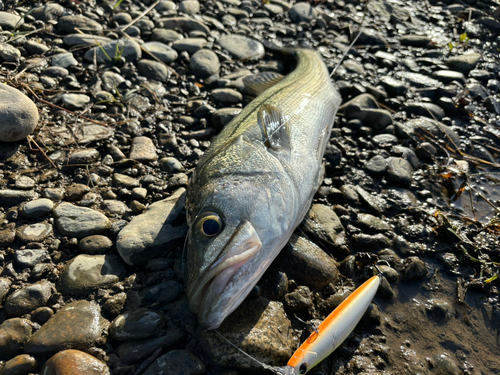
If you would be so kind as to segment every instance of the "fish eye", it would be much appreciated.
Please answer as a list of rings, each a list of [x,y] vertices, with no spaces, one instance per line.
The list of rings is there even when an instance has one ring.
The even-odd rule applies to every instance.
[[[202,217],[199,223],[199,228],[202,234],[207,237],[211,237],[215,236],[221,232],[222,226],[222,222],[219,216],[215,213],[211,213],[203,217]]]
[[[308,370],[308,367],[306,363],[302,363],[299,368],[299,373],[302,374],[306,374]]]

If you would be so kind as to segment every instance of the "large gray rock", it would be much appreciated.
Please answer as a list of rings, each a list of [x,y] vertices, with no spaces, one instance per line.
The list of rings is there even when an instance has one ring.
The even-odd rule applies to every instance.
[[[0,86],[0,139],[4,142],[14,142],[23,139],[32,133],[36,126],[39,118],[37,106],[25,95],[18,90],[2,83]]]
[[[144,264],[156,256],[168,252],[170,248],[182,242],[187,231],[187,223],[179,217],[184,206],[185,200],[184,188],[179,189],[166,199],[152,204],[148,208],[145,212],[137,216],[118,234],[117,243],[117,249],[123,260],[129,265]]]
[[[108,218],[100,212],[88,208],[76,206],[70,203],[63,202],[54,209],[55,223],[60,232],[64,235],[75,237],[84,237],[95,234],[99,234],[109,229],[111,224]]]

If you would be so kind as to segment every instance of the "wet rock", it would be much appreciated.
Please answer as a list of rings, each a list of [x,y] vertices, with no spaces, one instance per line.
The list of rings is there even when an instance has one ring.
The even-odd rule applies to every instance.
[[[231,34],[229,35],[225,35],[219,38],[217,42],[220,46],[226,50],[235,58],[239,60],[257,60],[263,57],[265,52],[264,47],[261,43],[253,39],[243,36],[235,34]]]
[[[100,312],[100,307],[93,302],[83,301],[76,301],[65,306],[46,322],[30,339],[25,346],[25,353],[36,355],[43,354],[47,354],[70,348],[83,349],[87,349],[96,344],[102,337],[103,331],[108,327],[108,322],[101,317]]]
[[[63,269],[59,283],[59,287],[64,293],[75,294],[82,294],[91,290],[111,285],[119,281],[124,277],[126,271],[124,266],[119,257],[113,254],[107,255],[88,255],[82,254],[77,256],[68,262]]]
[[[418,73],[402,71],[396,73],[397,77],[401,79],[406,80],[409,84],[418,88],[434,87],[438,87],[442,85],[441,82],[428,76]]]
[[[296,23],[303,22],[309,22],[317,17],[317,12],[309,3],[305,2],[297,2],[289,11],[289,15],[292,21]]]
[[[44,198],[40,198],[42,199],[37,199],[26,203],[22,205],[20,211],[23,216],[28,219],[36,219],[45,216],[50,213],[54,205],[54,203],[50,199]]]
[[[447,125],[425,117],[421,117],[410,120],[403,124],[399,123],[396,128],[400,132],[410,137],[418,136],[428,137],[430,133],[438,139],[442,139],[447,144],[455,148],[461,145],[460,139],[456,132]]]
[[[207,40],[204,38],[186,38],[184,39],[178,40],[172,43],[172,48],[180,52],[185,51],[189,53],[191,55],[205,47],[206,43],[207,45]]]
[[[178,53],[173,49],[167,45],[163,43],[156,41],[151,42],[143,43],[142,48],[152,55],[153,55],[165,63],[169,64],[177,59]]]
[[[79,29],[84,32],[97,33],[103,30],[103,26],[100,23],[82,15],[67,15],[59,18],[58,23],[58,27],[59,31],[63,34],[69,34],[78,32]]]
[[[387,280],[388,282],[393,283],[397,282],[399,280],[399,276],[397,271],[393,268],[389,266],[381,264],[380,264],[376,267],[381,271],[383,275]],[[375,268],[373,268],[373,275],[378,275],[379,271]]]
[[[124,261],[129,265],[142,264],[182,242],[184,237],[187,232],[187,225],[184,218],[180,216],[184,206],[185,196],[184,189],[179,189],[167,199],[151,204],[145,212],[137,216],[118,234],[117,243],[117,250]]]
[[[348,250],[345,246],[346,240],[345,230],[335,212],[327,206],[320,204],[314,204],[308,212],[301,225],[301,229],[308,235],[322,244],[335,256],[341,259],[350,254]]]
[[[422,102],[414,102],[416,103],[411,103],[404,105],[403,109],[408,115],[421,116],[429,117],[438,120],[438,121],[445,117],[445,113],[443,109],[437,105],[432,103]]]
[[[156,148],[154,144],[150,138],[146,137],[135,137],[133,140],[129,157],[134,160],[141,162],[149,162],[156,161],[158,157],[156,152]]]
[[[468,74],[471,70],[475,68],[478,62],[482,55],[478,53],[469,53],[463,55],[451,57],[446,60],[446,64],[450,69],[458,71],[464,74]]]
[[[353,291],[353,290],[354,289],[343,286],[341,286],[337,291],[326,299],[324,303],[324,307],[329,311],[332,311],[340,305]]]
[[[26,354],[22,354],[17,356],[6,362],[3,367],[0,371],[0,375],[22,375],[31,373],[35,373],[39,365],[37,360],[33,357]]]
[[[263,284],[265,288],[264,290],[266,294],[271,298],[277,300],[281,300],[287,292],[289,284],[287,274],[272,268],[268,270],[263,278],[264,281]]]
[[[371,252],[375,252],[380,249],[386,248],[391,246],[391,242],[389,238],[381,234],[372,235],[362,234],[356,234],[352,236],[351,241],[353,242],[353,246],[355,250],[361,252],[365,252],[369,251]]]
[[[219,329],[221,334],[238,347],[258,360],[272,366],[288,362],[292,348],[292,339],[290,329],[290,322],[287,318],[281,303],[264,299],[252,300],[247,299],[230,315],[224,321]],[[243,370],[261,370],[260,365],[230,346],[212,331],[203,331],[202,336],[202,343],[217,365],[228,366]],[[277,329],[269,330],[268,327],[276,327]]]
[[[383,220],[379,218],[369,214],[359,213],[356,224],[358,226],[362,229],[370,231],[387,231],[391,229],[389,224]]]
[[[421,35],[403,35],[405,36],[401,36],[400,41],[401,44],[407,46],[419,47],[423,47],[427,45],[431,42],[431,38],[427,36]]]
[[[455,81],[462,83],[465,83],[466,79],[463,73],[455,71],[449,70],[438,70],[433,73],[433,78],[437,79],[445,84],[450,82]]]
[[[110,371],[106,364],[91,355],[81,351],[72,349],[64,350],[56,354],[49,359],[42,368],[40,373],[46,375],[110,375]]]
[[[407,89],[403,82],[394,78],[390,76],[385,76],[380,78],[380,84],[382,85],[389,95],[394,96],[398,96],[403,95],[406,93]]]
[[[296,280],[315,289],[320,290],[327,286],[330,283],[336,284],[339,274],[336,262],[323,251],[313,243],[306,239],[293,234],[287,246],[280,254],[278,259],[283,268],[286,273]]]
[[[381,198],[373,194],[369,193],[360,186],[355,186],[354,189],[358,195],[360,199],[361,203],[367,207],[369,211],[374,212],[379,214],[382,213],[387,205],[385,201]]]
[[[168,353],[161,356],[152,364],[146,369],[143,375],[171,374],[174,375],[201,375],[205,373],[205,367],[202,361],[189,351],[187,350],[173,350]]]
[[[166,321],[163,315],[159,312],[146,308],[141,308],[136,310],[130,311],[120,315],[110,324],[110,336],[114,339],[120,341],[124,341],[144,339],[155,336],[165,326]]]
[[[391,249],[383,249],[377,253],[377,257],[378,256],[380,260],[384,260],[388,262],[391,266],[391,267],[395,268],[399,270],[401,267],[402,261],[400,257]]]
[[[407,282],[415,280],[419,280],[425,277],[428,273],[425,263],[422,260],[415,256],[407,258],[404,262],[402,272],[402,279]]]
[[[98,63],[110,63],[119,59],[123,58],[127,61],[133,62],[137,61],[141,58],[142,54],[140,46],[138,43],[132,40],[126,38],[96,46],[87,51],[84,56],[84,59],[89,62],[93,62],[95,57]]]
[[[452,316],[453,310],[449,303],[443,300],[437,299],[430,299],[426,301],[425,307],[427,314],[430,318],[438,322],[445,322],[449,320]]]
[[[38,122],[38,110],[36,105],[28,97],[18,90],[5,84],[0,86],[0,139],[4,142],[15,142],[25,138],[33,132]]]
[[[390,180],[397,184],[400,184],[405,186],[409,186],[412,181],[413,169],[409,162],[402,158],[390,158],[388,162],[387,175]]]
[[[8,316],[13,317],[17,317],[28,313],[46,304],[52,293],[53,285],[49,282],[44,280],[16,291],[7,298],[4,307]]]
[[[57,3],[47,3],[42,6],[35,8],[33,8],[30,14],[37,20],[40,20],[45,22],[58,19],[64,12],[64,7]]]
[[[449,355],[445,353],[445,354],[436,355],[431,358],[429,362],[430,362],[433,374],[446,375],[460,375],[463,373],[454,361]]]
[[[0,327],[0,360],[7,360],[21,353],[24,345],[30,338],[32,331],[32,327],[30,323],[27,319],[15,318],[4,320]]]
[[[160,347],[164,349],[168,349],[173,347],[181,341],[184,337],[183,331],[176,327],[169,327],[165,335],[155,338],[151,338],[143,340],[136,340],[124,343],[120,345],[116,348],[115,353],[119,356],[121,361],[126,364],[131,364],[143,360],[149,356]]]
[[[371,176],[376,177],[380,177],[384,175],[387,169],[387,163],[385,159],[381,156],[380,155],[376,155],[365,163],[364,167],[365,169]]]
[[[495,114],[500,115],[500,104],[493,96],[489,96],[485,99],[484,104],[487,110]]]
[[[20,240],[25,243],[36,242],[42,242],[51,235],[53,230],[51,224],[44,222],[40,223],[32,224],[27,224],[17,228],[16,233],[16,237]]]
[[[11,30],[18,26],[22,25],[24,23],[24,19],[20,16],[7,12],[1,11],[0,14],[0,25],[3,29],[7,30]]]
[[[99,234],[109,229],[111,224],[108,218],[99,212],[88,208],[76,206],[70,203],[63,202],[54,209],[55,222],[59,231],[64,235],[80,238],[95,234]]]
[[[50,259],[49,251],[40,249],[28,249],[24,250],[16,250],[15,258],[17,263],[22,268],[32,267],[36,264],[41,263],[48,262],[52,259]]]
[[[397,144],[398,143],[398,139],[392,134],[379,134],[372,137],[372,142],[376,147],[381,148],[385,148],[387,149]]]
[[[113,246],[113,242],[107,237],[102,235],[93,235],[84,238],[80,240],[78,245],[80,250],[84,253],[89,254],[96,254],[105,252]]]
[[[395,297],[395,293],[392,288],[387,279],[383,276],[382,275],[380,282],[379,288],[377,292],[378,295],[385,299],[391,300]]]
[[[7,294],[8,293],[10,288],[11,282],[8,278],[2,278],[4,277],[0,278],[0,306],[2,303],[4,298]]]
[[[195,53],[191,58],[189,67],[191,72],[196,76],[201,78],[205,78],[219,73],[220,66],[219,59],[213,51],[205,49],[202,49]]]
[[[360,35],[355,45],[379,45],[384,46],[388,44],[387,40],[378,32],[376,30],[368,28],[364,28],[360,33]]]

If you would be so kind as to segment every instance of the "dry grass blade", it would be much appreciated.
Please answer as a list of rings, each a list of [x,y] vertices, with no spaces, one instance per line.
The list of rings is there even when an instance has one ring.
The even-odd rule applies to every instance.
[[[27,138],[29,143],[33,142],[37,148],[47,160],[51,163],[54,168],[59,169],[60,169],[60,167],[56,165],[53,161],[44,151],[30,135],[28,135]]]

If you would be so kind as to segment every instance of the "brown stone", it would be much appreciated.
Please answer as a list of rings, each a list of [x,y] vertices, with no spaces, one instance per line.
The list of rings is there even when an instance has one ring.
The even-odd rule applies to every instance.
[[[101,361],[90,355],[81,351],[71,349],[69,350],[65,350],[58,353],[53,356],[46,362],[39,375],[109,375],[110,371],[107,365]]]

